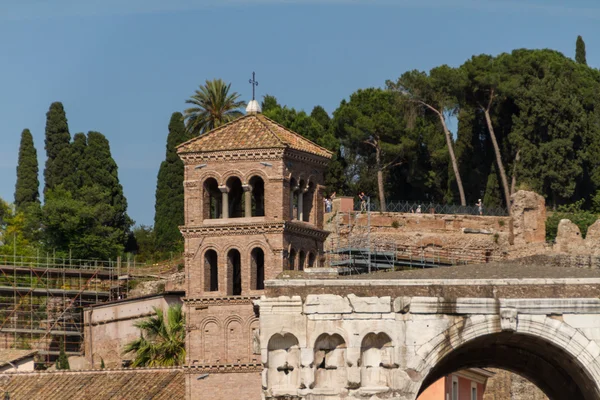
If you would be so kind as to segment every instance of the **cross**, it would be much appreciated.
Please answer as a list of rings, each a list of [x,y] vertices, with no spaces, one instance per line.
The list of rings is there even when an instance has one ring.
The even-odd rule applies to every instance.
[[[253,72],[252,75],[252,79],[249,80],[249,82],[252,86],[252,100],[255,100],[255,87],[258,86],[258,81],[255,80],[255,72]]]

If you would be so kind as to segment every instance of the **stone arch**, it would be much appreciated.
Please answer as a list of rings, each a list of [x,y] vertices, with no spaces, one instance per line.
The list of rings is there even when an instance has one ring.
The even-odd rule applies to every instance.
[[[226,361],[229,363],[238,363],[246,361],[248,350],[248,345],[246,338],[244,326],[245,326],[244,321],[237,314],[226,318],[224,322],[224,336],[226,339],[225,343],[226,355]]]
[[[289,182],[289,187],[290,211],[289,209],[290,216],[289,220],[293,220],[297,218],[298,204],[298,194],[300,190],[299,182],[295,177],[290,177]]]
[[[274,334],[269,340],[267,347],[268,352],[267,367],[267,375],[268,387],[278,392],[278,394],[285,394],[296,395],[299,384],[300,370],[299,372],[300,362],[300,349],[297,337],[290,333],[283,332]]]
[[[223,198],[222,193],[219,188],[219,182],[217,177],[209,176],[202,181],[202,213],[203,219],[213,219],[222,218],[222,204]]]
[[[312,268],[315,267],[316,257],[314,252],[310,251],[308,252],[307,261],[307,266],[308,268]]]
[[[221,185],[226,185],[229,178],[234,177],[239,178],[241,183],[245,181],[244,177],[244,173],[242,171],[235,169],[231,170],[229,170],[223,173],[221,177],[221,182],[220,180]]]
[[[269,176],[263,171],[259,169],[251,169],[244,174],[243,179],[244,184],[248,184],[250,183],[250,179],[254,176],[258,176],[262,178],[264,182],[270,181],[269,180]]]
[[[361,387],[365,388],[371,391],[387,391],[391,386],[391,369],[395,366],[393,360],[393,346],[391,337],[387,333],[381,332],[377,333],[371,332],[364,336],[361,342],[360,374],[361,378]]]
[[[232,247],[227,250],[227,292],[227,296],[236,296],[242,294],[242,266],[241,253],[236,247]]]
[[[251,266],[250,270],[251,274],[250,281],[251,279],[251,290],[264,290],[265,270],[265,252],[263,248],[259,246],[252,249],[250,253],[250,260]]]
[[[314,364],[315,368],[314,375],[314,387],[321,389],[330,389],[334,391],[347,386],[348,377],[347,376],[347,356],[346,352],[347,346],[346,342],[342,336],[336,333],[333,334],[323,333],[316,339],[314,347]]]
[[[412,388],[415,398],[432,383],[442,376],[460,369],[476,367],[493,367],[508,370],[523,376],[541,389],[552,400],[558,400],[567,398],[589,400],[600,398],[600,389],[597,384],[600,380],[600,364],[595,357],[600,351],[597,345],[571,326],[554,318],[544,316],[514,315],[514,322],[503,320],[498,316],[476,316],[466,317],[418,348],[416,352],[416,358],[408,366],[414,373]]]
[[[218,172],[209,170],[203,170],[203,172],[198,179],[203,182],[207,179],[209,178],[213,178],[217,181],[218,185],[222,185],[222,176]]]
[[[302,221],[306,222],[310,222],[314,221],[314,201],[316,189],[314,182],[307,180],[302,194],[303,198],[302,202],[303,206]]]
[[[222,332],[222,326],[220,321],[214,317],[207,317],[201,321],[200,326],[202,346],[201,350],[202,358],[202,362],[207,363],[211,363],[220,362],[222,359],[222,347],[217,344],[221,342]]]
[[[219,287],[218,282],[218,252],[213,248],[209,248],[204,250],[204,291],[211,292],[218,291]]]
[[[290,270],[295,270],[297,252],[296,251],[294,248],[290,248],[288,258],[288,269]]]

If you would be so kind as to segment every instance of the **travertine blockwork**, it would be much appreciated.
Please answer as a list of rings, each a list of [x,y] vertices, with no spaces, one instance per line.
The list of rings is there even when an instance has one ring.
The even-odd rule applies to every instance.
[[[550,398],[578,398],[590,400],[599,398],[600,368],[600,350],[597,331],[600,318],[600,300],[595,298],[585,299],[523,299],[408,297],[359,297],[352,295],[321,295],[264,297],[260,299],[260,337],[261,359],[265,366],[262,379],[263,391],[266,399],[296,398],[301,399],[383,399],[414,400],[428,385],[446,374],[467,367],[484,366],[492,360],[498,363],[494,366],[508,368],[526,376],[547,392]]]

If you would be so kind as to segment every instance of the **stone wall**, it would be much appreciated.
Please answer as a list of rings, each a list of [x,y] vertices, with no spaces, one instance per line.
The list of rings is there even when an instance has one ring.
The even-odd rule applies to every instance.
[[[226,371],[226,372],[207,370],[207,372],[203,369],[192,369],[188,371],[186,385],[186,400],[201,400],[205,399],[216,400],[260,400],[262,391],[261,388],[261,372],[254,368],[256,371],[246,372],[243,369],[239,371]]]
[[[504,370],[494,369],[489,369],[497,374],[488,380],[483,400],[548,400],[541,390],[524,378],[516,374]]]

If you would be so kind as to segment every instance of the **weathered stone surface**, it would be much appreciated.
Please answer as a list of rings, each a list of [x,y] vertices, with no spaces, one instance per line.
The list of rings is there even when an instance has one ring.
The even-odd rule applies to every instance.
[[[514,242],[515,245],[525,245],[531,243],[541,243],[545,242],[546,231],[545,226],[546,216],[545,201],[543,197],[537,193],[521,190],[514,193],[511,197],[512,205]]]
[[[352,308],[347,297],[325,294],[323,295],[307,295],[304,307],[304,314],[343,314],[352,312]]]
[[[355,313],[387,313],[391,312],[391,296],[377,297],[358,297],[353,294],[350,294],[347,296],[352,308]]]
[[[541,390],[521,376],[504,370],[496,369],[489,369],[496,374],[488,380],[483,399],[486,400],[548,400]]]
[[[583,238],[578,226],[568,219],[562,219],[558,225],[556,240],[554,247],[555,251],[567,253],[571,251],[578,252],[583,246]]]
[[[585,240],[585,246],[593,253],[591,254],[596,254],[600,253],[600,218],[590,226],[588,228]]]

